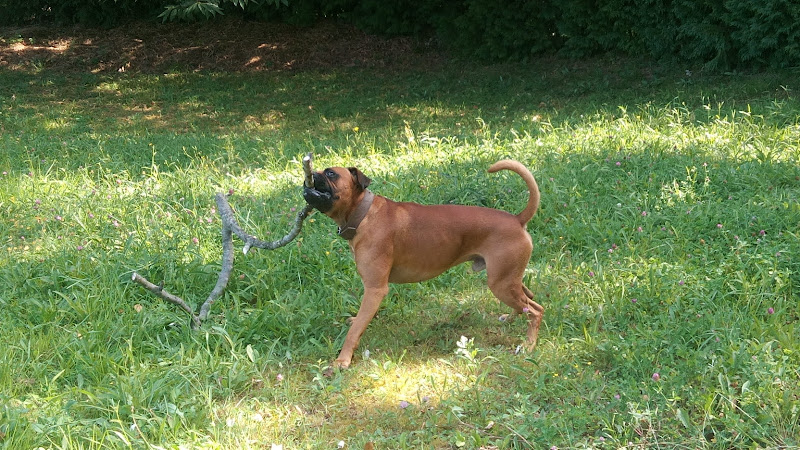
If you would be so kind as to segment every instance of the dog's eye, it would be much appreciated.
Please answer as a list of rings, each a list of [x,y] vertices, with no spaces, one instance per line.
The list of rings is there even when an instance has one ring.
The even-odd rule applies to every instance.
[[[336,172],[330,170],[325,172],[326,177],[330,179],[335,179],[339,176],[336,173]]]

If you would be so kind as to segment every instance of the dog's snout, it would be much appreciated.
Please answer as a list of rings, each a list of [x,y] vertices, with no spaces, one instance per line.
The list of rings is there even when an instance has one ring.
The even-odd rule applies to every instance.
[[[314,188],[318,190],[328,190],[328,183],[325,176],[321,173],[317,172],[313,174],[313,180]]]

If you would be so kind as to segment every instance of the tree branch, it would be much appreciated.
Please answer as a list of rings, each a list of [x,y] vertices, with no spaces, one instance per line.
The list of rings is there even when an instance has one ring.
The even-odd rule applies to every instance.
[[[243,231],[236,220],[234,213],[224,194],[218,193],[215,198],[218,210],[223,224],[222,233],[223,254],[221,270],[216,285],[200,309],[199,318],[202,321],[206,320],[211,306],[217,298],[221,296],[228,283],[233,266],[234,254],[231,234],[234,234],[244,242],[243,253],[247,254],[250,248],[254,247],[263,249],[272,250],[285,246],[299,234],[304,220],[313,208],[306,204],[297,215],[293,226],[287,235],[280,239],[270,242],[264,241]]]
[[[212,305],[223,293],[229,281],[234,261],[234,254],[232,238],[234,234],[244,242],[243,253],[247,254],[251,247],[272,250],[285,246],[290,242],[300,233],[303,221],[307,218],[313,208],[306,204],[297,215],[293,225],[288,234],[277,240],[269,242],[260,239],[245,232],[239,225],[232,208],[229,203],[225,194],[219,193],[215,195],[215,200],[222,224],[222,245],[223,251],[221,268],[216,285],[201,306],[199,314],[195,314],[193,310],[183,299],[163,290],[162,286],[155,285],[137,273],[133,273],[132,280],[159,297],[178,306],[189,314],[192,320],[192,327],[197,328],[207,319]],[[309,152],[302,161],[305,178],[304,179],[304,186],[313,187],[313,180],[311,164],[313,155]]]
[[[141,285],[155,295],[165,300],[178,306],[189,314],[193,322],[193,327],[199,327],[201,323],[199,319],[194,313],[191,307],[188,306],[183,299],[163,290],[163,286],[158,286],[152,283],[148,280],[137,273],[135,271],[132,276],[132,281],[133,281]]]
[[[305,176],[304,181],[304,186],[308,188],[314,188],[313,178],[313,174],[311,166],[312,161],[313,157],[312,153],[308,153],[302,160],[302,164],[304,171]]]

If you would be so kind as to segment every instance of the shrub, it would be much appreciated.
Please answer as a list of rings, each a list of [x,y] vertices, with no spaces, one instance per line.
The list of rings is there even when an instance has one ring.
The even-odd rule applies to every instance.
[[[135,19],[152,18],[162,11],[168,1],[162,0],[30,0],[25,1],[7,0],[0,0],[0,25],[6,25],[42,22],[52,22],[60,24],[78,24],[109,27],[126,20]]]
[[[708,67],[714,69],[729,67],[733,61],[733,51],[731,37],[733,31],[726,19],[727,14],[722,0],[686,0],[675,3],[674,10],[677,21],[677,39],[672,52],[677,54],[683,60],[705,62]]]
[[[486,0],[108,0],[34,0],[28,1],[0,0],[0,24],[15,24],[39,21],[109,26],[131,19],[195,20],[235,12],[250,18],[298,24],[311,24],[321,19],[335,18],[351,23],[368,32],[387,35],[437,36],[444,45],[467,56],[490,60],[524,60],[534,55],[559,51],[566,55],[578,57],[607,52],[617,52],[661,58],[675,58],[711,69],[723,69],[745,67],[783,67],[800,65],[800,4],[794,0],[544,0],[537,1],[511,0],[502,3]]]
[[[736,60],[742,63],[780,67],[794,66],[800,63],[800,3],[794,1],[780,0],[740,1],[726,0],[727,17],[733,29],[731,33],[732,45],[736,50]]]
[[[466,54],[483,59],[492,60],[525,59],[533,55],[555,50],[559,47],[561,38],[556,28],[555,21],[557,11],[551,2],[531,2],[523,0],[512,0],[501,4],[479,0],[465,0],[459,8],[451,7],[448,15],[442,14],[435,17],[434,27],[444,42]]]

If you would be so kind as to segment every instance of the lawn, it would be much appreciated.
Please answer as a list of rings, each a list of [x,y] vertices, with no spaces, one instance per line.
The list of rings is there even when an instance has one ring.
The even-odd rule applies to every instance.
[[[542,59],[523,64],[482,65],[439,57],[428,66],[422,51],[416,64],[393,66],[350,64],[288,71],[166,70],[160,72],[55,70],[45,60],[0,67],[0,428],[0,448],[363,448],[369,441],[378,449],[415,448],[791,448],[800,445],[800,111],[798,72],[707,74],[698,69],[608,57],[589,61]],[[316,166],[355,165],[373,179],[372,191],[396,200],[489,206],[517,213],[528,197],[517,175],[485,173],[491,162],[508,157],[522,161],[538,178],[543,205],[528,227],[535,246],[525,281],[546,310],[537,350],[523,355],[514,352],[524,338],[525,323],[497,321],[506,310],[485,287],[485,276],[460,266],[427,283],[394,286],[364,336],[351,368],[326,379],[321,373],[340,350],[349,318],[358,308],[362,287],[346,245],[326,216],[313,214],[296,241],[281,249],[237,254],[232,281],[202,329],[192,331],[185,314],[129,281],[136,271],[197,306],[214,286],[221,259],[220,224],[213,194],[234,189],[230,200],[244,229],[267,240],[284,236],[302,205],[300,157],[314,151]],[[9,49],[26,37],[0,29],[0,47]]]

